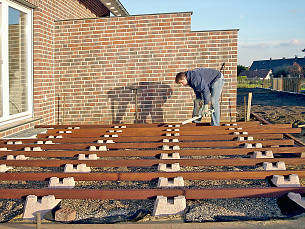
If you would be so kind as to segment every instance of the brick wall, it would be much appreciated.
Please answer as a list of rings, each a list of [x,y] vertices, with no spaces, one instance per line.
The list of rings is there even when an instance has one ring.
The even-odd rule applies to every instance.
[[[222,63],[226,63],[225,72],[225,85],[221,101],[222,121],[236,120],[236,96],[237,36],[238,30],[214,31],[190,31],[191,13],[185,13],[178,13],[107,18],[57,21],[55,28],[54,75],[57,79],[56,88],[57,97],[56,108],[56,118],[59,123],[131,123],[135,122],[135,94],[133,88],[137,88],[138,104],[138,119],[142,122],[178,122],[191,117],[193,93],[191,88],[182,88],[174,83],[174,79],[177,72],[202,67],[214,68],[219,69]]]
[[[53,67],[54,59],[54,26],[55,20],[76,18],[95,17],[95,15],[76,0],[67,0],[63,1],[49,0],[33,0],[29,2],[37,6],[34,11],[33,26],[33,45],[34,43],[33,51],[34,69],[33,67],[34,89],[34,113],[35,117],[42,117],[42,123],[54,123],[55,119],[55,103],[56,93],[55,89],[54,66]]]
[[[178,122],[191,117],[193,91],[189,88],[182,88],[174,84],[174,78],[177,72],[200,67],[220,68],[222,63],[226,61],[225,75],[226,81],[221,103],[222,121],[236,120],[236,76],[237,54],[237,30],[217,31],[190,31],[191,13],[176,13],[125,17],[97,18],[77,0],[56,1],[52,0],[27,0],[37,6],[33,12],[33,68],[34,118],[41,118],[33,123],[27,123],[0,133],[2,137],[31,127],[35,124],[75,123],[115,123],[119,122],[134,123],[136,118],[135,95],[133,88],[137,89],[138,105],[138,119],[142,122]],[[80,18],[95,18],[93,19],[78,19]]]
[[[87,18],[97,17],[93,13],[77,0],[67,0],[63,1],[51,0],[28,0],[28,2],[36,6],[33,12],[33,76],[34,118],[41,118],[40,121],[30,124],[19,125],[18,127],[0,133],[0,137],[15,133],[31,127],[35,124],[54,124],[55,120],[55,99],[56,97],[54,71],[54,51],[53,53],[54,45],[54,26],[55,20],[64,19]]]

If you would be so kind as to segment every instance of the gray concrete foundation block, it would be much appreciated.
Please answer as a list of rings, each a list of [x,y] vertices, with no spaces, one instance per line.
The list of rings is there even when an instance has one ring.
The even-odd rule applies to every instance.
[[[247,135],[249,133],[247,132],[235,132],[232,134],[237,135]]]
[[[25,155],[15,155],[17,156],[11,155],[7,155],[6,160],[25,160],[29,159],[29,157],[25,157]]]
[[[91,168],[86,166],[86,164],[79,164],[75,167],[77,168],[74,168],[73,164],[66,164],[64,170],[65,173],[86,173],[91,172]]]
[[[178,132],[181,130],[178,128],[174,128],[176,129],[166,129],[167,132],[173,132],[171,131]]]
[[[262,151],[264,152],[258,151],[254,151],[252,155],[251,154],[251,158],[274,158],[273,152],[269,150],[270,151]]]
[[[58,177],[51,177],[49,182],[49,186],[47,187],[52,188],[66,188],[70,189],[75,187],[75,182],[73,177],[71,177],[63,178],[62,182],[60,181]]]
[[[112,127],[117,129],[118,128],[128,128],[125,126],[116,126]]]
[[[14,141],[16,142],[12,141],[8,141],[5,143],[10,145],[13,144],[22,144],[22,141]]]
[[[166,126],[171,128],[174,127],[180,127],[180,125],[178,124],[173,125],[169,124],[169,125]]]
[[[160,159],[180,159],[180,154],[178,153],[161,153]]]
[[[6,164],[1,164],[0,167],[0,172],[2,173],[6,172],[14,167],[7,166]]]
[[[237,131],[239,131],[243,129],[244,128],[239,127],[237,128],[233,128],[231,127],[227,129]]]
[[[179,140],[177,139],[163,139],[164,144],[165,143],[174,142],[179,142]]]
[[[237,123],[231,123],[233,124],[228,123],[223,125],[226,126],[237,126]]]
[[[55,199],[55,196],[53,195],[45,196],[39,201],[36,195],[28,195],[26,199],[23,216],[23,219],[34,220],[36,216],[37,213],[40,212],[42,218],[48,211],[49,211],[56,207],[61,200],[62,199]]]
[[[268,171],[277,170],[286,170],[285,162],[281,161],[280,162],[272,163],[268,162],[264,162],[263,165],[264,170]]]
[[[176,177],[172,179],[161,177],[159,177],[157,187],[161,188],[164,187],[184,187],[184,181],[183,177],[179,176],[181,177]]]
[[[89,151],[107,151],[107,146],[103,145],[105,146],[100,146],[99,145],[98,150],[96,146],[91,146],[89,147]]]
[[[180,150],[180,146],[176,145],[175,146],[163,145],[162,148],[162,150]]]
[[[293,201],[297,204],[305,209],[305,198],[300,195],[302,194],[291,192],[288,193],[288,198]]]
[[[262,148],[262,143],[253,143],[255,144],[249,143],[245,143],[244,146],[244,148]]]
[[[89,149],[89,151],[97,151],[97,150],[96,146],[90,146]]]
[[[280,187],[300,187],[300,183],[299,178],[297,174],[290,174],[288,177],[288,179],[285,179],[285,177],[281,175],[273,175],[271,181],[275,186]]]
[[[186,200],[184,196],[180,196],[174,197],[174,200],[172,201],[168,200],[168,198],[163,196],[157,196],[157,198],[154,205],[153,216],[157,216],[176,215],[181,215],[183,214],[186,207]]]
[[[106,132],[113,133],[122,133],[124,131],[120,130],[109,130]]]
[[[171,172],[175,172],[180,171],[180,165],[179,163],[169,164],[159,163],[158,166],[158,171]]]
[[[239,141],[253,141],[254,140],[252,136],[244,137],[239,136],[236,140]]]
[[[24,150],[25,151],[44,151],[40,148],[42,147],[32,147],[34,148],[29,147],[25,147]]]
[[[66,131],[60,131],[57,133],[66,133],[71,134],[73,132],[70,130]]]
[[[175,150],[180,150],[180,146],[176,145],[175,146],[174,145],[172,149]]]
[[[78,160],[97,160],[98,159],[97,154],[90,154],[87,156],[84,154],[79,154],[78,156]]]

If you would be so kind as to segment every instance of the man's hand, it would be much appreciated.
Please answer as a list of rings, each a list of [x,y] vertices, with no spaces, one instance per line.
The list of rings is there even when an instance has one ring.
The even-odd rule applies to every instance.
[[[202,116],[201,111],[202,106],[203,108],[203,101],[200,99],[195,99],[194,102],[193,117],[198,116]]]
[[[204,104],[204,105],[202,113],[203,118],[204,117],[208,117],[209,115],[209,105],[208,104]]]
[[[204,105],[202,100],[199,101],[199,106],[200,108]]]

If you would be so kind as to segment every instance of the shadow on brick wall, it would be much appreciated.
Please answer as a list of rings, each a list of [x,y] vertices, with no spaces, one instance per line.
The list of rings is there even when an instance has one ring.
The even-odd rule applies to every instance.
[[[124,116],[129,116],[134,117],[134,123],[143,123],[147,122],[150,115],[151,119],[151,122],[156,123],[164,122],[164,114],[162,109],[163,105],[171,96],[173,91],[169,85],[158,82],[150,82],[145,81],[141,82],[122,87],[117,87],[112,89],[107,92],[108,97],[111,101],[112,123],[122,123]],[[138,112],[136,112],[136,100],[137,102]],[[127,118],[129,120],[133,118]]]

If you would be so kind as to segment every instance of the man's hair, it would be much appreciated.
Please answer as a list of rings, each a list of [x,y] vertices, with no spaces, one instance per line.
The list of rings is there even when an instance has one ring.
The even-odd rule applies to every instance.
[[[175,82],[178,84],[180,80],[182,80],[185,76],[186,78],[186,76],[185,72],[180,72],[176,75]]]

